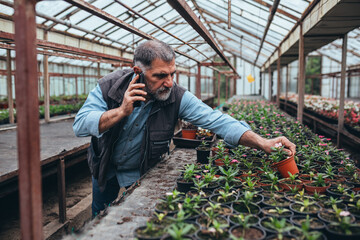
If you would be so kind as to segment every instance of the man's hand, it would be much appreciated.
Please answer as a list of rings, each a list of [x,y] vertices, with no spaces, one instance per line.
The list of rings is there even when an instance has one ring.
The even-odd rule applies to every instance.
[[[144,88],[146,84],[140,83],[136,83],[140,75],[137,75],[129,84],[128,88],[124,95],[123,101],[120,107],[109,110],[102,114],[99,121],[99,134],[104,132],[112,127],[121,120],[132,113],[134,109],[133,105],[135,101],[146,101],[145,96],[148,94],[143,90],[138,89],[140,88]]]
[[[134,108],[134,102],[139,101],[146,101],[145,95],[146,97],[147,93],[147,92],[140,89],[145,87],[145,84],[141,83],[136,83],[140,75],[136,75],[132,81],[129,84],[128,88],[125,93],[124,96],[121,106],[119,107],[121,112],[126,116],[128,116],[133,112]]]
[[[292,155],[296,153],[296,145],[292,143],[285,137],[279,137],[271,139],[266,139],[257,134],[250,130],[245,132],[242,136],[239,141],[239,144],[263,150],[264,151],[268,154],[272,153],[271,147],[275,147],[275,143],[276,144],[280,143],[285,146],[284,149],[289,155]]]
[[[284,151],[286,151],[290,156],[295,154],[296,152],[296,145],[289,141],[286,137],[282,136],[280,137],[279,137],[271,139],[264,139],[264,141],[262,149],[268,154],[272,152],[271,147],[275,147],[275,144],[281,143],[284,147]]]

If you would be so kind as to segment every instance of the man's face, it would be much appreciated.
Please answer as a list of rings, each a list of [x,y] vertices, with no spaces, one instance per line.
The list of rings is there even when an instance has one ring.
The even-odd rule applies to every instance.
[[[170,62],[166,62],[159,59],[155,59],[152,63],[151,68],[146,71],[144,75],[145,77],[145,91],[152,95],[156,100],[163,101],[167,100],[170,96],[173,84],[173,80],[175,72],[175,58]]]

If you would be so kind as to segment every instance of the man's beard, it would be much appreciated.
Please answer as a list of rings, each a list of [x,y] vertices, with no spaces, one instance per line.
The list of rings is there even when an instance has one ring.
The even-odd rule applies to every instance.
[[[148,93],[154,98],[159,101],[163,101],[167,100],[170,96],[172,90],[172,86],[171,88],[165,87],[161,87],[156,90],[151,90],[147,82],[145,82],[145,86],[144,90]]]

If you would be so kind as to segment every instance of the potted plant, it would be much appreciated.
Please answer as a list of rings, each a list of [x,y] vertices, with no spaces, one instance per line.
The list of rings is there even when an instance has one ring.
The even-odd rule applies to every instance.
[[[195,224],[183,223],[173,223],[175,224],[171,224],[166,230],[166,231],[169,235],[169,237],[164,238],[164,240],[168,239],[169,240],[188,240],[192,239],[191,236],[192,235],[191,232],[195,230],[199,230],[195,227]]]
[[[184,168],[183,173],[181,177],[177,179],[177,188],[180,192],[184,192],[185,193],[189,191],[194,186],[194,182],[193,181],[194,177],[198,176],[202,177],[199,175],[197,175],[200,171],[195,164],[186,164]]]
[[[290,220],[295,226],[302,227],[304,224],[308,230],[311,231],[318,231],[322,232],[325,228],[325,224],[316,217],[311,217],[308,215],[295,215],[290,218]]]
[[[232,214],[228,216],[228,219],[230,223],[230,225],[241,225],[245,222],[249,225],[258,225],[260,220],[260,218],[256,215],[250,214],[246,214],[240,213],[242,214]]]
[[[196,135],[197,127],[188,122],[184,121],[182,121],[182,138],[189,139],[195,139],[196,137]]]
[[[218,240],[224,239],[228,239],[229,234],[227,230],[228,224],[226,224],[219,222],[216,219],[212,221],[209,227],[203,228],[199,230],[196,234],[196,239],[205,240],[213,239],[215,240],[220,239]]]
[[[304,199],[303,201],[290,204],[290,209],[294,212],[300,214],[313,215],[315,216],[321,209],[321,207],[315,202],[308,199]]]
[[[281,207],[265,207],[261,209],[261,211],[264,217],[269,217],[286,218],[290,218],[292,215],[293,217],[293,211],[292,213],[289,209]]]
[[[348,211],[358,219],[360,219],[360,200],[359,200],[355,203],[357,204],[349,204],[348,207]]]
[[[266,232],[262,229],[258,227],[253,225],[248,222],[252,215],[248,215],[243,218],[243,221],[241,221],[236,225],[231,227],[229,231],[231,236],[231,237],[235,237],[237,239],[241,238],[250,240],[260,240],[265,239],[266,235]]]
[[[316,223],[317,223],[316,220],[312,219],[312,222],[310,219],[308,214],[303,220],[300,220],[300,224],[297,226],[300,226],[300,228],[298,227],[291,230],[290,233],[294,235],[294,236],[298,236],[299,239],[310,240],[324,240],[328,239],[323,235],[323,233],[318,230],[315,230],[312,226],[311,224]],[[321,221],[317,220],[319,222],[323,224]]]
[[[355,220],[355,217],[348,211],[337,208],[336,205],[333,205],[333,209],[327,209],[319,212],[318,214],[318,218],[324,222],[328,224],[333,223],[338,223],[342,222],[343,218],[350,218],[352,224]]]
[[[349,189],[345,187],[341,184],[339,184],[335,187],[331,187],[325,190],[327,191],[325,192],[329,193],[327,194],[333,197],[339,198],[347,194],[351,194],[349,193],[353,192]]]
[[[280,142],[270,149],[274,150],[273,151],[270,156],[270,157],[275,163],[271,166],[277,169],[283,177],[289,177],[289,173],[294,174],[299,173],[299,171],[293,156],[287,157],[286,159],[287,154],[288,153],[284,151],[284,147]]]
[[[281,179],[279,182],[279,186],[285,189],[286,190],[302,190],[303,186],[303,183],[299,180],[297,178],[297,174],[291,174],[289,171],[289,178]]]
[[[288,219],[284,218],[278,219],[280,218],[270,217],[265,217],[260,220],[260,226],[265,229],[267,233],[271,234],[275,233],[276,234],[283,234],[289,232],[290,230],[295,228]]]
[[[350,217],[343,217],[339,223],[333,223],[326,226],[326,231],[327,229],[328,234],[331,239],[352,240],[356,239],[360,239],[360,226],[352,224],[351,221]]]
[[[211,149],[208,145],[208,143],[204,140],[206,139],[202,139],[202,141],[200,145],[196,148],[197,154],[197,162],[201,163],[202,164],[208,164],[209,162],[208,158],[209,158]]]
[[[159,213],[165,213],[168,215],[172,215],[176,213],[180,208],[179,207],[179,202],[180,204],[182,199],[183,201],[183,194],[175,189],[173,192],[170,192],[166,193],[166,197],[162,199],[160,199],[160,202],[155,205],[155,211]]]
[[[155,224],[151,222],[148,222],[147,221],[146,226],[141,226],[137,228],[134,231],[134,237],[140,240],[160,240],[165,234],[165,230],[163,226],[155,225]]]
[[[261,211],[260,210],[259,206],[251,202],[255,193],[254,192],[246,191],[245,192],[243,196],[243,197],[236,201],[232,203],[232,208],[238,213],[257,214]]]
[[[305,188],[308,193],[312,194],[316,191],[318,193],[325,193],[327,188],[328,188],[332,185],[329,183],[328,183],[325,181],[326,175],[322,173],[320,173],[315,176],[314,177],[315,180],[313,182],[307,183],[304,184]]]

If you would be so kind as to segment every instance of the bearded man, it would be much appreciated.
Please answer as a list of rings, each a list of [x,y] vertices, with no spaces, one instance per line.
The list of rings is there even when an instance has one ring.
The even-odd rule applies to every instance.
[[[175,54],[172,48],[164,42],[149,40],[139,45],[134,52],[134,68],[115,71],[100,79],[96,87],[90,92],[86,101],[76,116],[73,127],[76,136],[80,137],[91,136],[91,144],[88,150],[88,163],[92,175],[93,193],[92,212],[94,216],[115,200],[121,187],[127,188],[140,178],[146,171],[160,161],[164,153],[168,152],[170,142],[174,134],[175,127],[179,118],[198,126],[212,131],[219,135],[230,145],[236,146],[240,144],[260,149],[268,153],[275,144],[280,143],[286,147],[289,154],[295,154],[295,145],[284,137],[272,139],[266,139],[254,133],[246,122],[237,120],[209,107],[187,90],[173,82],[175,71]]]

